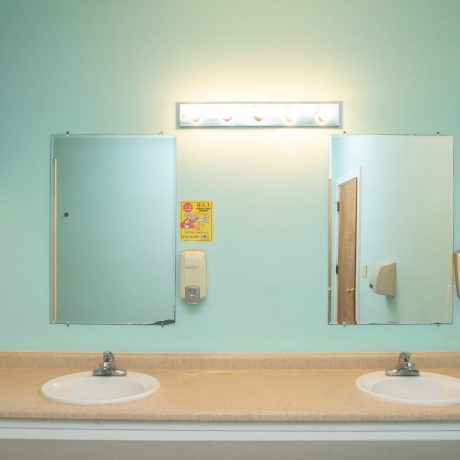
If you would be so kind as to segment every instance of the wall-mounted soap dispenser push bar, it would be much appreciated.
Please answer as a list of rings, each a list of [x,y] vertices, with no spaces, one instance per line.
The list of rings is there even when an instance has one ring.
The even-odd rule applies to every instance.
[[[204,250],[184,250],[180,256],[180,296],[188,305],[196,305],[207,296],[206,277],[206,255]]]

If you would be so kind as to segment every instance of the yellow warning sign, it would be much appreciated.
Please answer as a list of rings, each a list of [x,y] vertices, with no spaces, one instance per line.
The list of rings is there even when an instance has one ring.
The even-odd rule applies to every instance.
[[[208,242],[213,240],[213,203],[210,201],[182,201],[180,204],[180,225],[181,241],[197,242]]]

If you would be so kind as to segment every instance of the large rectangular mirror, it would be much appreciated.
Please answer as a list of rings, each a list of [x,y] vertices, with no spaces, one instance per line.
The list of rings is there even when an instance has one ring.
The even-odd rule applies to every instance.
[[[329,323],[334,324],[435,324],[452,322],[452,298],[453,206],[453,139],[449,136],[345,135],[332,137],[330,149],[329,252]]]
[[[175,138],[168,136],[59,136],[52,136],[52,172],[51,299],[52,323],[83,324],[165,324],[174,322],[175,308]]]

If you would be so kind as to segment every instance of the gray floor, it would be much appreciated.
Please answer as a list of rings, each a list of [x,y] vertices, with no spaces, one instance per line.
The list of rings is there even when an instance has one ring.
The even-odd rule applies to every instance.
[[[379,442],[372,441],[352,442],[326,442],[322,441],[312,442],[193,442],[123,441],[61,441],[39,440],[0,440],[0,460],[84,460],[88,459],[105,460],[164,460],[204,460],[208,459],[227,460],[346,460],[358,460],[362,459],[373,460],[445,460],[460,458],[460,441]]]

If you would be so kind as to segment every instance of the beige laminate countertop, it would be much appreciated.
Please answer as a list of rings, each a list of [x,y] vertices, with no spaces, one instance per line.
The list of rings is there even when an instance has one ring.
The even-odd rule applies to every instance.
[[[397,357],[395,353],[342,353],[236,355],[230,354],[141,354],[116,353],[118,366],[155,376],[162,383],[159,391],[145,399],[122,404],[83,406],[50,402],[40,395],[40,386],[51,378],[96,367],[100,360],[100,353],[47,353],[3,352],[0,356],[0,419],[84,420],[150,421],[303,422],[369,422],[460,421],[460,404],[446,407],[422,407],[391,404],[369,398],[356,388],[355,379],[362,374],[394,366]],[[414,353],[413,357],[421,371],[436,372],[460,378],[460,353]]]

